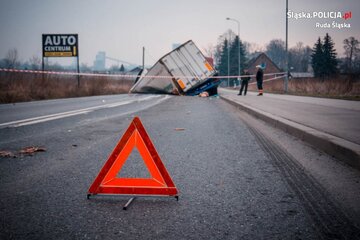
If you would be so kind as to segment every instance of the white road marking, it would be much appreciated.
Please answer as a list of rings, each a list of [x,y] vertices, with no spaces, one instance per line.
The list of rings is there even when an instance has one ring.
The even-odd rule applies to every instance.
[[[90,110],[86,111],[81,111],[74,113],[67,114],[56,116],[45,118],[37,120],[36,120],[25,122],[20,123],[9,126],[11,127],[17,127],[29,125],[44,122],[54,120],[67,117],[83,114],[85,114],[91,112]]]
[[[146,101],[154,98],[158,98],[162,96],[156,95],[158,96],[148,96],[143,98],[123,101],[118,103],[112,103],[99,106],[90,107],[77,110],[68,111],[54,114],[52,114],[36,117],[13,121],[0,124],[0,128],[7,127],[17,127],[29,125],[44,122],[68,117],[92,112],[96,110],[107,108],[111,108],[129,104],[131,103],[138,102]]]

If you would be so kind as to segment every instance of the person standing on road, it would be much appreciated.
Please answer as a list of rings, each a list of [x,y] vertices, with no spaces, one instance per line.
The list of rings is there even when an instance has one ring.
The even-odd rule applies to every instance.
[[[257,65],[256,68],[258,69],[256,75],[257,86],[258,88],[259,94],[256,96],[262,96],[263,94],[263,71],[260,65]]]
[[[244,75],[241,79],[241,87],[239,92],[238,95],[242,95],[242,91],[244,90],[244,96],[246,96],[248,85],[249,79],[250,81],[250,76],[248,70],[249,69],[245,69],[244,71]],[[244,88],[245,86],[245,90]]]

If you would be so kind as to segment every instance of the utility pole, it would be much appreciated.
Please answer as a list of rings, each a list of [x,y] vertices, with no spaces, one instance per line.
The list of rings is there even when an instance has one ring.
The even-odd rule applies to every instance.
[[[145,47],[143,47],[143,51],[142,60],[142,68],[144,71],[145,67]]]
[[[286,15],[285,13],[286,19],[286,55],[285,70],[286,74],[284,84],[284,92],[287,93],[288,91],[288,82],[289,72],[288,49],[288,19],[287,15],[288,11],[288,0],[286,0]]]
[[[76,87],[80,88],[80,70],[79,59],[79,55],[75,58],[77,58],[77,71],[78,75],[77,76],[78,86]]]

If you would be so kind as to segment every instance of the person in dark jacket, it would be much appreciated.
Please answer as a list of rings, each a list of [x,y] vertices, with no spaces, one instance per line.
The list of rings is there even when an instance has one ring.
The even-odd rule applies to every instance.
[[[262,87],[263,81],[263,76],[264,74],[262,69],[260,65],[257,65],[256,68],[258,69],[256,75],[257,86],[258,88],[259,94],[256,96],[262,96],[263,94],[263,85]]]
[[[250,79],[250,75],[249,74],[248,69],[245,69],[244,71],[244,75],[245,76],[241,77],[241,87],[239,92],[238,95],[242,95],[243,89],[244,91],[244,96],[246,95],[248,86],[248,83]],[[245,90],[244,88],[245,86]]]

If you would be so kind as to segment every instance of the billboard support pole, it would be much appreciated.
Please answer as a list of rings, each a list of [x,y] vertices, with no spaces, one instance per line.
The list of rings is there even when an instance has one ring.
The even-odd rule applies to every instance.
[[[77,76],[78,84],[78,88],[80,88],[80,74],[79,59],[79,55],[75,58],[77,58],[77,71],[78,75]]]
[[[42,71],[41,78],[43,82],[45,78],[44,74],[45,68],[45,63],[44,54],[43,52],[42,59]]]
[[[42,70],[43,74],[42,72],[41,76],[42,74],[41,78],[42,76],[42,81],[44,81],[44,71],[45,70],[44,65],[44,57],[42,57]]]
[[[42,70],[44,73],[45,68],[44,70],[44,57],[42,57]]]
[[[45,55],[44,50],[44,34],[42,34],[42,66],[41,68],[43,73],[41,74],[42,78],[42,81],[44,81],[44,69],[45,71],[44,64],[44,53]]]

